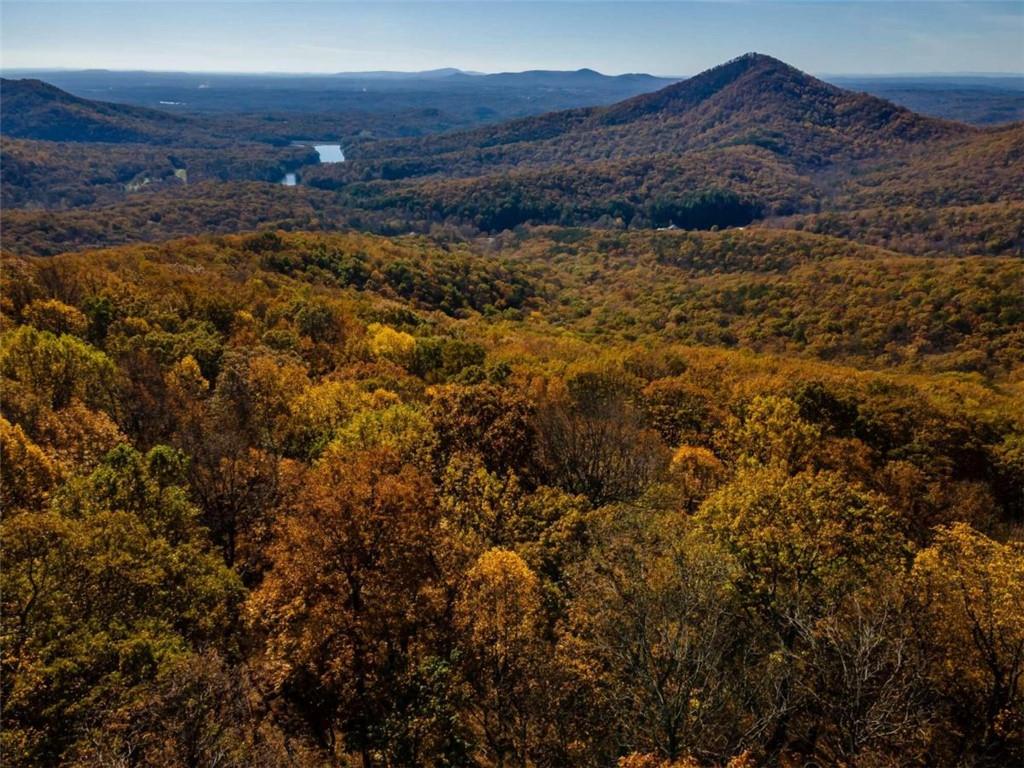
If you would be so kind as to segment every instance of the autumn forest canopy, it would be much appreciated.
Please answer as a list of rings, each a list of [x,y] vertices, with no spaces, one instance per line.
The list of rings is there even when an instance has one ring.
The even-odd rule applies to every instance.
[[[3,79],[0,298],[0,754],[8,766],[579,768],[999,768],[1024,762],[1024,124],[974,116],[1018,113],[1010,95],[935,89],[915,97],[931,114],[821,81],[771,57],[750,53],[685,80],[543,72],[480,76],[456,73],[369,87],[365,102],[344,84],[301,80],[270,93],[225,77],[187,109],[153,109],[151,87],[124,74],[63,73],[65,89],[34,79]],[[319,143],[344,147],[344,162],[320,162]],[[83,96],[105,81],[117,103]]]

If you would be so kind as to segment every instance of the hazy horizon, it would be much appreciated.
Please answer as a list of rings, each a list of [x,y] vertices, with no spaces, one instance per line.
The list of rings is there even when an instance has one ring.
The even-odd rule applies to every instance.
[[[359,70],[328,72],[292,71],[277,70],[253,71],[167,69],[127,69],[95,67],[0,67],[0,74],[102,72],[125,74],[146,74],[275,77],[329,77],[371,75],[403,75],[414,76],[444,70],[452,70],[462,74],[480,76],[507,74],[520,74],[532,71],[551,71],[570,72],[584,70],[592,70],[603,76],[614,77],[633,75],[646,75],[661,79],[684,78],[698,74],[701,70],[684,73],[668,73],[635,71],[627,72],[607,72],[585,65],[558,70],[535,68],[520,70],[499,70],[489,71],[469,70],[454,66],[440,65],[420,70]],[[853,78],[972,78],[1024,78],[1024,69],[1017,71],[959,71],[825,72],[809,72],[818,77]],[[714,67],[713,63],[706,68]]]
[[[831,76],[1016,75],[1024,73],[1024,4],[1016,2],[906,2],[831,0],[700,2],[404,2],[400,3],[264,2],[169,3],[134,0],[98,3],[22,1],[2,3],[2,71],[106,70],[210,74],[319,75],[366,72],[416,72],[446,68],[488,73],[589,68],[606,74],[645,73],[672,78],[691,75],[748,51],[764,52],[809,72]]]

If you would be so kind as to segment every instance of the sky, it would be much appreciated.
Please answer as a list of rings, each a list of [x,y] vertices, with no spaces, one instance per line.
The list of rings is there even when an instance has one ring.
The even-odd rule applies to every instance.
[[[750,50],[767,53],[815,74],[973,73],[1024,73],[1024,0],[977,2],[806,0],[715,0],[707,2],[576,1],[377,2],[182,2],[123,0],[115,2],[0,0],[0,64],[4,69],[41,68],[237,72],[325,72],[383,70],[411,71],[447,67],[489,72],[589,67],[606,73],[645,72],[662,75],[690,75]]]

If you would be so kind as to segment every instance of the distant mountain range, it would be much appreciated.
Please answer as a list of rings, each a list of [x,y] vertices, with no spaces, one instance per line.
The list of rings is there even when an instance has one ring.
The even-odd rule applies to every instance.
[[[432,79],[445,78],[454,75],[472,74],[456,68],[447,67],[414,72],[385,70],[379,71],[365,71],[341,72],[323,75],[330,78],[365,79],[375,80],[380,79],[390,80],[403,79]]]
[[[340,72],[331,74],[266,73],[250,74],[85,70],[4,70],[5,77],[40,79],[78,96],[186,112],[246,113],[276,111],[317,115],[330,112],[376,114],[423,109],[440,110],[441,120],[414,122],[406,115],[403,122],[418,133],[462,127],[572,107],[608,104],[641,93],[653,91],[684,78],[635,74],[607,75],[586,68],[573,71],[539,70],[520,72],[482,73],[448,67],[417,72],[391,71]],[[982,125],[1005,123],[1024,119],[1024,75],[992,74],[858,75],[829,74],[818,77],[839,87],[867,92],[922,113]],[[363,122],[373,131],[372,118]]]
[[[643,73],[629,73],[617,75],[607,75],[589,68],[583,68],[576,70],[529,70],[518,72],[487,73],[463,70],[455,68],[441,68],[417,72],[387,71],[343,72],[322,76],[328,78],[363,80],[444,80],[455,83],[469,78],[475,83],[489,82],[494,83],[503,83],[519,87],[535,83],[554,84],[589,82],[628,81],[661,84],[678,80],[683,78],[665,78]]]
[[[606,226],[710,228],[783,217],[843,215],[842,223],[815,218],[812,227],[866,228],[854,212],[898,207],[917,211],[1024,203],[1024,124],[984,128],[920,114],[884,99],[829,84],[770,56],[751,52],[688,79],[653,88],[645,76],[607,77],[593,71],[431,75],[422,81],[454,80],[500,84],[470,89],[446,102],[485,111],[486,94],[507,105],[517,92],[536,110],[546,92],[554,103],[596,92],[585,85],[574,90],[565,83],[626,83],[635,92],[611,103],[554,110],[500,122],[497,111],[468,118],[430,108],[405,112],[360,112],[284,117],[274,113],[212,117],[198,112],[187,115],[83,99],[36,80],[2,81],[2,131],[24,142],[8,149],[8,203],[73,207],[72,200],[114,201],[107,212],[119,217],[118,201],[145,179],[168,178],[162,195],[197,195],[172,184],[181,175],[230,183],[271,180],[286,171],[298,173],[300,189],[266,191],[266,197],[308,201],[310,220],[397,231],[456,223],[492,233],[524,224],[600,224]],[[67,169],[45,171],[60,153],[30,143],[38,140],[90,142],[77,153],[91,172],[77,184]],[[326,136],[329,129],[345,147],[346,163],[318,166],[306,150],[288,145],[297,137]],[[241,221],[240,204],[227,189],[201,192],[216,201],[218,222]],[[130,150],[104,151],[101,142],[167,147],[167,158],[138,159]],[[1003,231],[997,220],[1013,213],[989,207],[978,214]],[[159,233],[180,233],[172,218],[161,212]],[[310,91],[311,97],[335,100],[342,91]],[[518,89],[500,85],[502,78],[533,85]],[[58,191],[46,188],[50,177],[64,179]],[[901,221],[922,222],[920,215],[904,212]],[[957,221],[969,220],[970,212],[950,212]],[[429,101],[437,93],[426,89],[417,95]],[[226,162],[224,146],[239,150]]]
[[[449,68],[418,73],[388,72],[339,73],[330,75],[216,74],[159,72],[69,71],[7,71],[6,76],[42,80],[79,97],[158,108],[178,113],[223,114],[298,114],[340,118],[363,114],[362,125],[365,130],[386,133],[399,116],[408,133],[465,127],[560,109],[611,103],[670,84],[674,79],[632,74],[616,76],[603,75],[592,70],[478,74]],[[410,112],[431,110],[437,119],[415,120]]]
[[[110,82],[147,79],[152,83],[192,79],[203,82],[229,80],[236,82],[247,80],[254,84],[269,79],[280,81],[296,81],[319,80],[325,84],[335,80],[433,80],[470,78],[525,82],[539,78],[551,80],[574,79],[613,80],[618,79],[636,79],[675,82],[683,77],[661,77],[643,73],[604,74],[591,68],[582,68],[575,70],[531,70],[488,73],[449,67],[418,71],[385,70],[347,71],[331,73],[267,73],[193,72],[94,69],[33,69],[17,68],[0,70],[4,77],[23,79],[41,79],[54,82],[68,82],[77,83],[105,81]]]

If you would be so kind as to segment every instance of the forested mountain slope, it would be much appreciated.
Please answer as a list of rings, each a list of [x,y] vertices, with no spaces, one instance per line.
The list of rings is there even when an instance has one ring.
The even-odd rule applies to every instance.
[[[404,141],[371,143],[358,147],[346,165],[310,169],[304,180],[311,186],[345,192],[347,204],[421,222],[449,219],[469,222],[489,232],[524,222],[701,228],[742,225],[758,217],[866,207],[882,203],[925,208],[1023,200],[1024,166],[1020,161],[1020,124],[986,130],[918,115],[877,98],[838,89],[767,56],[750,54],[682,82],[608,107],[559,112],[468,132]]]
[[[179,139],[183,133],[202,131],[193,121],[158,110],[79,98],[39,80],[17,80],[3,78],[0,82],[0,117],[3,135],[20,138],[75,142],[146,142],[166,144]]]
[[[171,188],[181,193],[187,184],[212,180],[227,182],[254,180],[277,182],[289,171],[319,159],[311,146],[290,146],[288,142],[263,137],[246,129],[145,108],[83,99],[36,80],[3,80],[0,86],[0,126],[3,157],[0,197],[5,212],[17,208],[67,210],[114,203],[138,194]]]
[[[744,226],[758,220],[836,213],[835,221],[855,222],[860,209],[899,208],[901,222],[928,221],[926,241],[901,236],[899,250],[934,252],[936,242],[952,242],[959,253],[1012,253],[1019,248],[1017,207],[984,228],[955,211],[933,215],[923,212],[983,205],[1024,205],[1020,124],[986,130],[918,115],[880,99],[836,88],[765,55],[749,54],[679,83],[608,106],[556,112],[469,131],[390,141],[360,141],[346,148],[347,163],[314,164],[309,149],[275,146],[286,124],[246,122],[241,133],[251,140],[206,149],[207,130],[223,131],[226,124],[193,122],[202,131],[184,135],[165,157],[150,144],[82,145],[66,168],[54,160],[56,145],[8,142],[11,162],[4,172],[4,207],[64,208],[64,213],[5,213],[11,249],[43,253],[100,242],[119,243],[136,231],[140,240],[188,234],[197,217],[216,222],[216,231],[262,224],[289,227],[347,226],[392,234],[448,224],[493,233],[525,224],[594,225],[605,228],[710,227]],[[191,180],[270,181],[287,170],[297,170],[300,188],[222,189],[208,185],[194,190],[175,183],[178,170]],[[842,233],[867,232],[863,226],[843,225]],[[299,207],[310,212],[298,221],[289,213]],[[964,236],[985,230],[984,241]],[[877,234],[864,234],[873,243],[885,243]],[[261,198],[257,209],[240,202]],[[21,119],[32,125],[31,109]]]
[[[404,142],[382,142],[361,148],[354,158],[428,157],[442,155],[457,167],[465,154],[484,165],[575,160],[614,159],[657,152],[675,152],[740,143],[765,145],[801,164],[818,165],[836,160],[875,155],[889,149],[928,140],[971,133],[975,129],[959,124],[921,116],[877,98],[836,88],[766,55],[748,54],[681,82],[605,107],[558,112],[467,132]]]

